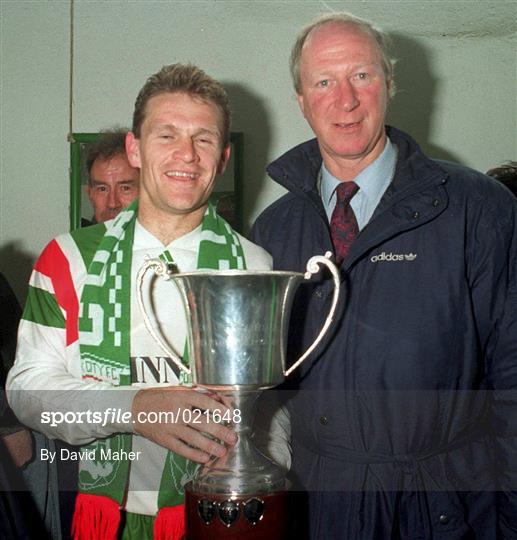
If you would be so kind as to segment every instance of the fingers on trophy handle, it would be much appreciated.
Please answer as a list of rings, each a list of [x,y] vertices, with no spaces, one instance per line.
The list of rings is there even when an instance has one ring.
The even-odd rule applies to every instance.
[[[136,285],[137,289],[137,300],[147,330],[155,341],[168,356],[170,356],[179,369],[190,375],[192,371],[185,366],[178,355],[164,343],[163,339],[159,336],[149,318],[143,298],[143,283],[144,277],[148,270],[153,269],[156,276],[160,276],[167,280],[171,280],[171,270],[169,264],[157,258],[147,259],[138,272]]]
[[[332,324],[338,301],[340,286],[340,278],[339,271],[335,264],[331,261],[332,253],[327,251],[324,256],[319,255],[310,258],[307,264],[307,270],[303,278],[308,280],[320,271],[322,265],[326,266],[332,274],[334,288],[331,306],[324,324],[318,335],[314,341],[302,355],[289,369],[284,372],[285,377],[289,376],[314,350],[319,344]]]

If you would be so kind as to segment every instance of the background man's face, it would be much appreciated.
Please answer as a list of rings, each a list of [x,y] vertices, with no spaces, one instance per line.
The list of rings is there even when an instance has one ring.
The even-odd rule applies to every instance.
[[[88,195],[94,210],[94,216],[97,223],[103,222],[114,218],[138,196],[139,188],[139,170],[130,165],[125,154],[120,154],[107,159],[97,158],[90,169],[90,182],[87,188]]]
[[[230,152],[230,146],[223,147],[221,113],[216,105],[182,93],[163,93],[153,97],[147,102],[145,118],[142,124],[140,139],[136,139],[132,133],[128,133],[127,146],[129,159],[133,166],[141,167],[142,190],[140,200],[140,208],[151,208],[170,214],[189,214],[204,207],[213,189],[215,177],[223,172],[228,160]]]
[[[385,141],[384,123],[388,97],[388,85],[382,67],[380,51],[371,37],[353,26],[330,23],[314,30],[308,37],[302,50],[300,65],[301,93],[298,100],[302,112],[316,135],[325,162],[330,168],[339,169],[339,163],[347,160],[367,166],[382,152]]]

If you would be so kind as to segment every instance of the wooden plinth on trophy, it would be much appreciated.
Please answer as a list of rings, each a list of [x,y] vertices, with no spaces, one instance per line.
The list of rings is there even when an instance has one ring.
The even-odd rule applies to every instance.
[[[233,496],[213,494],[196,493],[192,491],[192,483],[185,486],[186,531],[185,540],[225,540],[232,539],[255,540],[285,540],[287,523],[287,494],[285,490],[265,495],[256,495]]]

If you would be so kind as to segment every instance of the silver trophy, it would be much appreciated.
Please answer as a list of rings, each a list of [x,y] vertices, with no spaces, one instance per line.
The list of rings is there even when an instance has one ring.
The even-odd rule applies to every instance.
[[[197,502],[198,512],[203,522],[208,525],[219,510],[219,517],[226,528],[240,517],[239,499],[253,501],[253,517],[247,520],[255,526],[264,516],[263,497],[284,489],[285,474],[279,466],[256,449],[250,440],[256,400],[262,391],[277,386],[310,355],[323,338],[330,326],[336,309],[340,285],[339,272],[326,253],[325,257],[316,255],[307,262],[307,273],[280,271],[197,271],[186,273],[175,273],[172,266],[158,259],[147,260],[137,275],[137,296],[146,327],[155,340],[183,372],[192,377],[193,384],[219,394],[226,404],[241,412],[241,421],[233,425],[239,441],[221,458],[214,458],[200,469],[191,487],[192,491],[205,497]],[[320,271],[320,265],[326,266],[332,274],[334,288],[329,314],[317,338],[301,357],[286,371],[285,367],[285,355],[290,314],[295,292],[302,281],[307,280]],[[155,274],[173,282],[179,290],[187,313],[190,368],[186,367],[179,356],[161,338],[149,318],[143,300],[143,278],[150,268]],[[211,503],[211,494],[219,501]]]

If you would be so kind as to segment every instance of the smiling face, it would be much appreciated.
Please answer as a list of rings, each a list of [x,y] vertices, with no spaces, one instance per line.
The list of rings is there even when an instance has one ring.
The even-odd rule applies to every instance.
[[[191,229],[196,227],[201,221],[214,185],[215,176],[223,172],[229,158],[230,146],[223,147],[222,126],[222,116],[217,105],[183,93],[176,92],[159,94],[149,99],[145,109],[145,117],[141,127],[140,139],[136,139],[132,133],[128,134],[126,145],[130,164],[141,168],[141,190],[139,206],[139,218],[147,226],[151,223],[151,229],[176,217],[181,217],[183,225]]]
[[[312,30],[303,47],[300,62],[301,93],[297,97],[301,110],[316,135],[325,164],[333,175],[344,180],[351,179],[380,155],[386,142],[384,126],[389,88],[382,66],[381,54],[375,42],[366,32],[351,25],[329,23]]]
[[[87,188],[87,193],[93,208],[95,221],[99,223],[112,219],[117,216],[120,211],[131,203],[138,195],[139,170],[130,166],[125,154],[116,155],[110,158],[97,158],[93,163],[90,170],[90,179]]]

